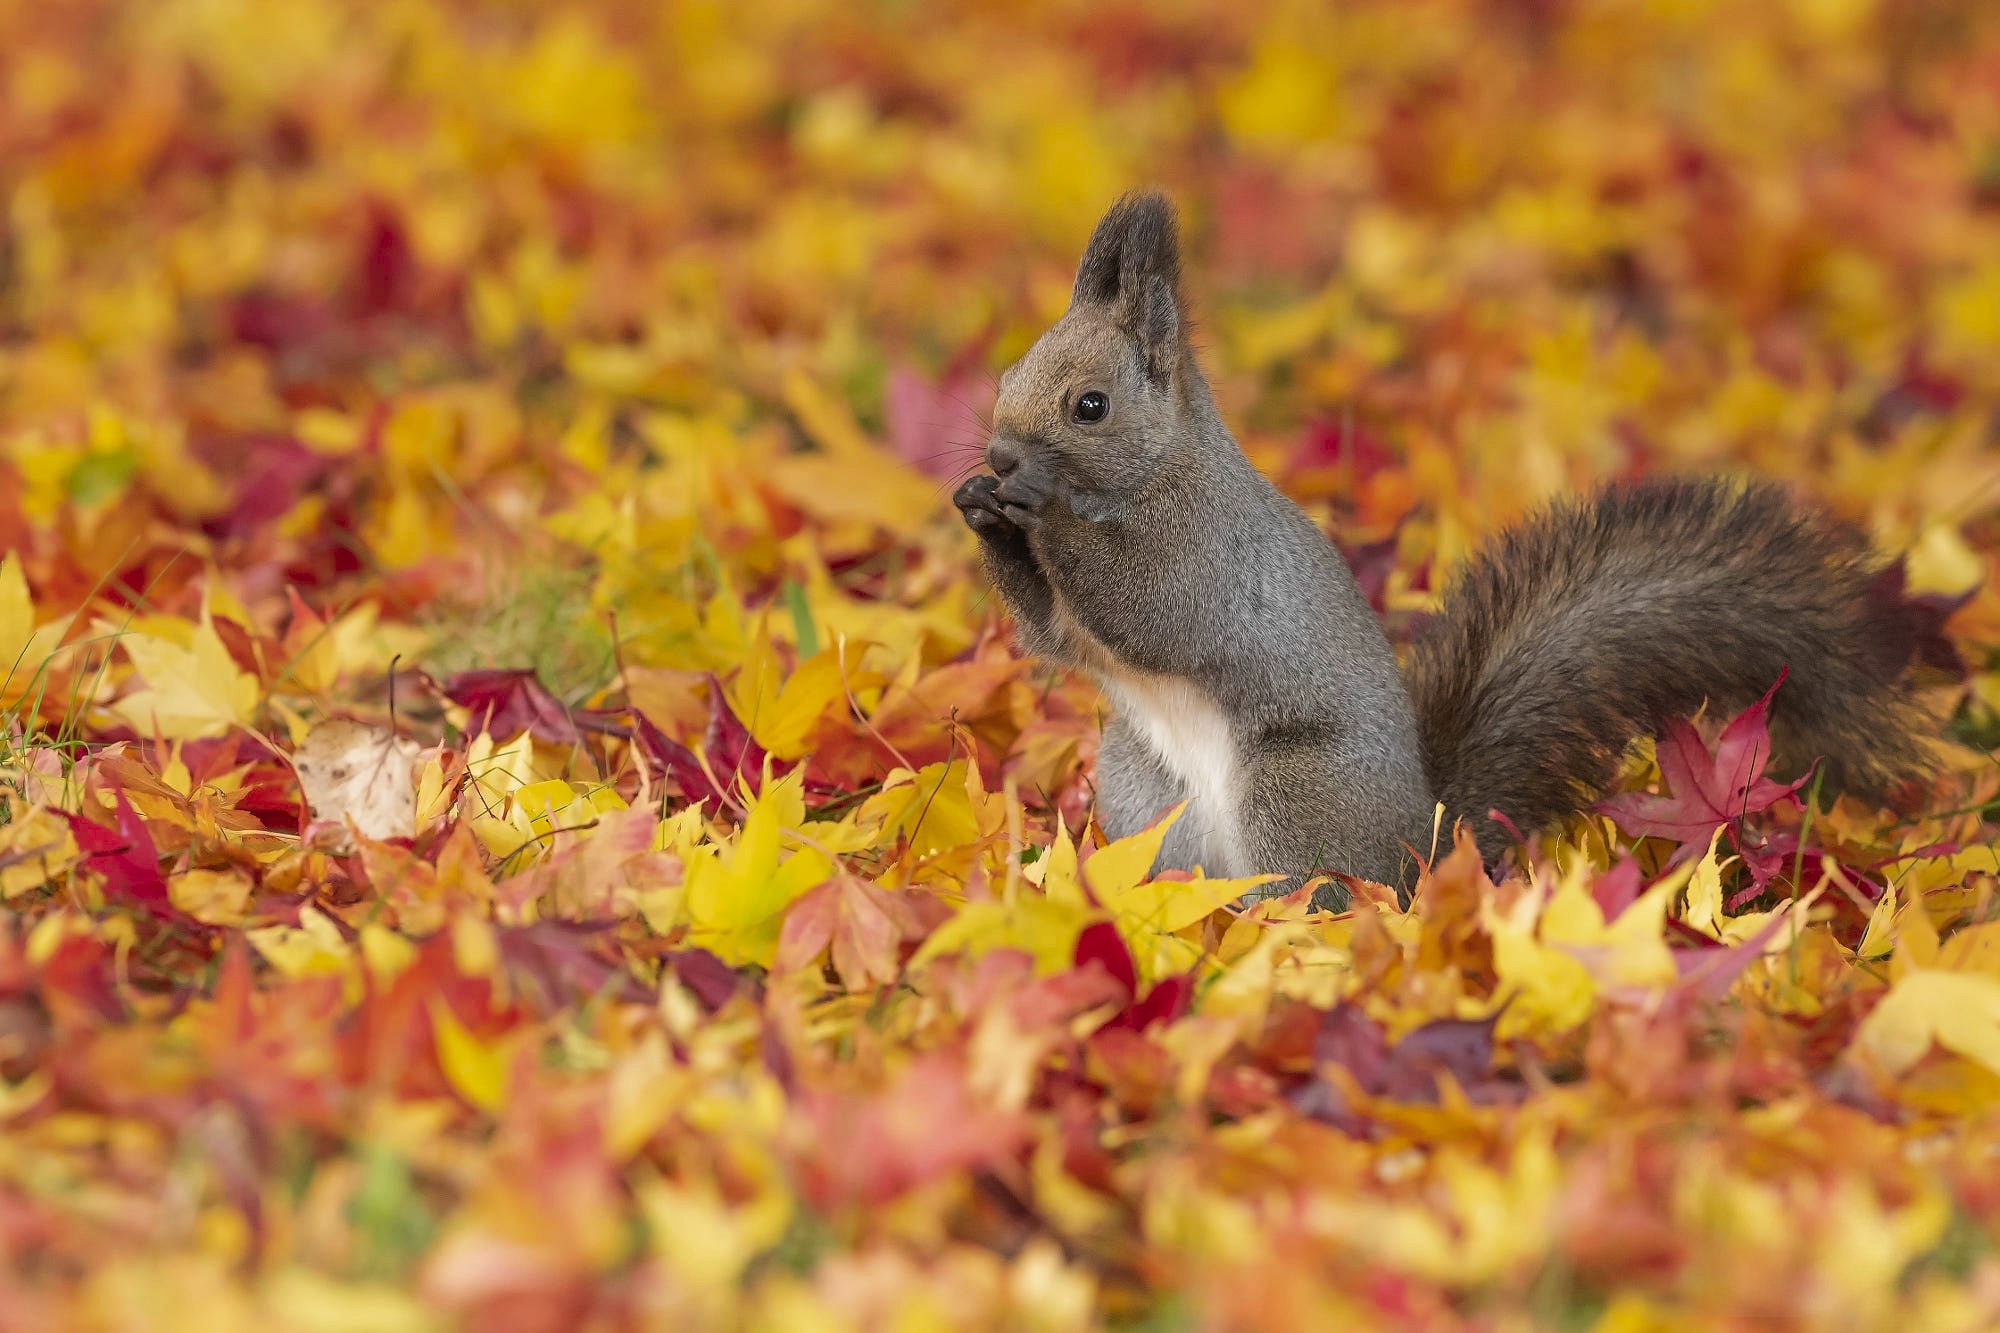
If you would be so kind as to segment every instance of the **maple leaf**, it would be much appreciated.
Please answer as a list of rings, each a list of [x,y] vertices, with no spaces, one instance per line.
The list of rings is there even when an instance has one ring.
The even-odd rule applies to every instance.
[[[11,707],[39,688],[46,688],[50,658],[66,632],[67,618],[39,625],[18,554],[10,551],[0,563],[0,704]]]
[[[121,632],[116,626],[101,625],[102,632],[116,635],[146,687],[127,695],[112,706],[141,734],[158,733],[168,738],[212,736],[251,721],[261,694],[257,677],[240,669],[220,637],[211,618],[205,613],[197,625],[157,623],[156,631]]]
[[[797,900],[787,909],[773,966],[779,972],[796,970],[829,953],[836,971],[849,991],[865,991],[893,981],[898,973],[900,944],[921,936],[922,926],[897,894],[850,875],[838,875]]]
[[[769,967],[775,959],[785,908],[830,876],[833,866],[823,853],[807,847],[782,854],[783,832],[803,822],[802,774],[796,773],[773,781],[751,802],[734,842],[722,847],[708,847],[687,866],[686,906],[692,927],[690,941],[732,964],[751,963]]]
[[[708,678],[710,712],[700,750],[692,750],[669,738],[642,714],[635,714],[639,742],[650,760],[661,767],[690,801],[725,809],[737,806],[736,786],[741,782],[753,796],[758,792],[766,769],[767,753],[733,712],[718,681]],[[793,765],[773,760],[768,767],[775,777],[789,773]]]
[[[531,669],[488,669],[462,672],[447,679],[442,688],[446,697],[469,710],[468,734],[487,732],[504,739],[526,732],[549,744],[577,745],[583,737],[572,712],[544,688]]]
[[[1160,1021],[1170,1023],[1187,1011],[1193,990],[1192,978],[1185,974],[1170,976],[1141,992],[1133,956],[1115,926],[1105,921],[1085,927],[1078,937],[1072,965],[1079,970],[1092,966],[1101,967],[1122,989],[1125,1001],[1109,1020],[1107,1025],[1141,1031]]]
[[[115,793],[114,823],[109,827],[77,814],[69,816],[70,829],[83,856],[83,866],[101,877],[108,900],[130,902],[157,917],[172,917],[176,912],[159,864],[159,852],[146,822],[139,816],[121,790]]]
[[[416,833],[416,792],[411,770],[420,750],[416,743],[384,729],[345,719],[329,719],[312,727],[293,755],[293,765],[314,821],[331,823],[370,839],[407,838]]]
[[[1719,828],[1737,829],[1748,815],[1761,813],[1794,796],[1810,777],[1810,772],[1786,785],[1762,777],[1772,753],[1767,718],[1771,698],[1786,679],[1783,671],[1765,695],[1726,724],[1711,754],[1693,725],[1681,720],[1671,723],[1656,744],[1660,772],[1671,788],[1671,794],[1626,793],[1602,802],[1598,808],[1630,834],[1670,838],[1683,844],[1674,859],[1699,856]]]
[[[1340,1004],[1322,1016],[1311,1054],[1321,1077],[1292,1093],[1290,1100],[1305,1113],[1359,1134],[1368,1132],[1367,1124],[1348,1100],[1339,1083],[1325,1078],[1326,1066],[1337,1066],[1360,1093],[1393,1101],[1437,1102],[1442,1080],[1448,1080],[1474,1103],[1516,1101],[1522,1094],[1520,1083],[1499,1078],[1494,1071],[1494,1019],[1441,1019],[1419,1026],[1392,1044],[1385,1029],[1356,1004]]]

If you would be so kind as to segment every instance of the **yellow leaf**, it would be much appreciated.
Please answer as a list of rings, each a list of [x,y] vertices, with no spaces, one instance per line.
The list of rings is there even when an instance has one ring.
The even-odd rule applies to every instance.
[[[1223,124],[1239,142],[1282,151],[1324,138],[1336,128],[1344,108],[1339,92],[1340,70],[1327,61],[1325,52],[1313,50],[1290,36],[1272,32],[1259,41],[1246,71],[1218,99]]]
[[[457,1092],[478,1109],[497,1115],[505,1108],[510,1062],[502,1043],[485,1043],[468,1031],[456,1018],[443,1000],[433,1000],[430,1006],[439,1065],[447,1080]]]
[[[1201,1014],[1232,1018],[1245,1035],[1255,1034],[1262,1027],[1274,990],[1278,952],[1310,933],[1293,925],[1261,927],[1247,922],[1242,925],[1256,933],[1255,942],[1201,993],[1199,1004]]]
[[[939,505],[942,492],[892,453],[875,447],[857,425],[845,405],[827,394],[802,373],[791,371],[783,383],[784,400],[808,436],[825,452],[817,454],[786,454],[769,462],[763,480],[790,502],[822,519],[864,521],[898,533],[918,527]],[[867,487],[854,486],[853,477],[864,473],[869,479]]]
[[[1510,1000],[1502,1010],[1496,1034],[1501,1038],[1571,1031],[1588,1020],[1594,1009],[1596,989],[1588,970],[1575,958],[1561,950],[1545,947],[1527,931],[1503,922],[1490,923],[1495,970],[1501,983],[1495,1001]]]
[[[515,807],[525,817],[536,834],[545,834],[560,828],[572,828],[590,822],[596,812],[568,783],[558,778],[526,784],[513,794]]]
[[[1082,865],[1082,873],[1090,888],[1101,900],[1139,884],[1148,878],[1167,834],[1185,811],[1187,804],[1184,800],[1141,831],[1098,848]]]
[[[1942,521],[1926,526],[1905,556],[1909,590],[1913,593],[1957,596],[1984,583],[1988,575],[1987,563],[1967,542],[1957,527]]]
[[[664,1033],[657,1031],[648,1032],[611,1069],[604,1132],[605,1151],[617,1161],[627,1161],[644,1147],[647,1141],[675,1115],[693,1082],[690,1071],[672,1057]]]
[[[1892,881],[1873,909],[1863,935],[1855,950],[1856,957],[1864,959],[1877,959],[1889,954],[1894,944],[1893,922],[1897,911],[1897,889]]]
[[[406,937],[379,923],[372,922],[363,926],[359,934],[362,957],[371,975],[379,985],[386,985],[415,961],[418,955],[416,946]]]
[[[1253,876],[1231,879],[1211,879],[1199,876],[1189,880],[1161,880],[1099,893],[1104,906],[1111,911],[1118,930],[1132,951],[1141,982],[1150,982],[1187,970],[1199,960],[1199,946],[1174,934],[1203,920],[1216,910],[1237,901],[1245,892],[1280,876]],[[1095,855],[1085,869],[1097,864]]]
[[[168,882],[168,893],[173,906],[205,924],[223,926],[240,924],[249,908],[253,886],[249,877],[239,870],[232,868],[224,870],[193,869],[172,877]]]
[[[844,696],[843,678],[852,676],[865,646],[846,642],[838,648],[827,649],[804,661],[769,701],[760,700],[754,713],[745,717],[745,723],[765,749],[783,759],[798,758],[805,753],[820,718]]]
[[[1498,1032],[1503,1036],[1556,1034],[1572,1030],[1590,1018],[1600,986],[1664,987],[1679,975],[1662,935],[1667,904],[1682,888],[1685,874],[1670,876],[1648,890],[1609,926],[1585,885],[1588,867],[1578,865],[1552,888],[1545,881],[1523,895],[1504,916],[1489,903],[1482,908],[1482,919],[1491,936],[1495,969],[1501,983],[1493,999],[1503,1005]]]
[[[260,696],[258,678],[239,669],[218,635],[206,613],[188,635],[185,648],[165,638],[142,632],[124,634],[120,643],[146,686],[111,705],[142,736],[158,732],[169,739],[216,736],[251,722]]]
[[[1188,880],[1158,880],[1102,893],[1102,900],[1124,926],[1169,934],[1199,923],[1217,909],[1230,905],[1256,887],[1283,877],[1274,874],[1218,879],[1198,875]]]
[[[0,871],[0,899],[9,900],[40,888],[74,864],[80,854],[68,822],[58,814],[44,807],[36,807],[0,830]]]
[[[453,918],[451,926],[454,966],[463,976],[490,977],[498,971],[500,960],[500,943],[493,927],[484,917],[463,913]]]
[[[1936,965],[1940,970],[1980,972],[2000,978],[2000,922],[1988,921],[1969,926],[1958,931],[1942,944],[1937,955]]]
[[[1895,949],[1890,961],[1890,974],[1892,983],[1915,971],[1932,968],[1938,961],[1940,948],[1937,930],[1921,897],[1915,896],[1896,913],[1894,924]]]
[[[934,764],[898,780],[894,774],[882,792],[868,802],[863,812],[880,821],[880,841],[888,842],[900,836],[908,840],[917,857],[931,857],[975,841],[1000,823],[998,807],[979,786],[977,770],[961,759],[948,764]]]
[[[262,1283],[263,1326],[289,1333],[440,1333],[448,1325],[443,1317],[425,1309],[416,1296],[386,1282],[345,1281],[301,1266],[282,1269]]]
[[[667,1272],[685,1286],[726,1290],[734,1287],[744,1267],[758,1254],[777,1242],[794,1215],[790,1195],[778,1189],[760,1190],[745,1203],[729,1203],[712,1183],[702,1180],[680,1185],[652,1178],[637,1189],[638,1202],[649,1223],[654,1250]]]
[[[1724,918],[1721,872],[1722,862],[1718,860],[1719,843],[1725,828],[1719,826],[1714,830],[1707,853],[1695,864],[1688,882],[1686,903],[1683,920],[1692,928],[1717,939],[1721,938],[1720,923]]]
[[[497,746],[489,732],[481,732],[466,749],[465,769],[496,808],[518,790],[538,780],[534,770],[532,738],[526,731]]]
[[[34,609],[18,556],[10,551],[0,563],[0,706],[11,707],[40,688],[47,664],[66,628],[67,619],[36,627]]]
[[[968,903],[927,938],[910,961],[911,969],[940,956],[963,952],[976,957],[997,948],[1014,948],[1028,953],[1035,959],[1037,970],[1044,975],[1065,970],[1072,963],[1077,938],[1084,927],[1102,916],[1080,901],[1059,901],[1031,892],[1018,894],[1013,902],[983,901]]]
[[[335,924],[316,908],[308,905],[299,909],[300,926],[275,925],[247,930],[245,936],[264,958],[281,974],[290,979],[347,973],[353,955]]]
[[[1054,840],[1041,856],[1025,868],[1022,878],[1040,887],[1052,899],[1082,903],[1086,901],[1081,885],[1077,849],[1064,824],[1058,819]]]
[[[1981,973],[1926,970],[1913,970],[1896,981],[1889,993],[1863,1021],[1855,1037],[1857,1047],[1868,1053],[1885,1072],[1896,1076],[1914,1066],[1935,1044],[1976,1062],[1991,1072],[2000,1073],[2000,979]]]
[[[762,794],[750,802],[746,817],[733,844],[693,859],[687,867],[685,906],[691,926],[690,942],[710,950],[732,965],[754,964],[767,967],[773,963],[784,907],[831,875],[832,863],[817,850],[803,849],[781,858],[781,831],[804,823],[803,768],[780,779],[767,779]]]
[[[1585,885],[1585,868],[1579,865],[1561,880],[1543,912],[1539,932],[1543,941],[1576,956],[1600,985],[1647,987],[1669,986],[1679,974],[1664,938],[1664,923],[1668,903],[1680,892],[1687,870],[1668,876],[1647,890],[1608,926],[1596,901]]]

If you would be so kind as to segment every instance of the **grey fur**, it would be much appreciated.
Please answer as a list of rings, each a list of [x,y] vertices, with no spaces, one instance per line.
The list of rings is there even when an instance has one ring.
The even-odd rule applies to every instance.
[[[1413,854],[1430,848],[1436,790],[1454,813],[1480,817],[1482,846],[1496,847],[1486,799],[1539,823],[1604,777],[1606,747],[1622,747],[1635,728],[1718,683],[1770,682],[1783,655],[1757,652],[1705,675],[1689,653],[1664,658],[1644,644],[1718,588],[1687,583],[1672,519],[1626,544],[1610,537],[1603,560],[1556,561],[1564,577],[1545,577],[1528,557],[1563,543],[1589,544],[1563,520],[1528,526],[1455,592],[1417,659],[1419,721],[1389,645],[1344,560],[1307,517],[1250,464],[1220,418],[1185,334],[1174,213],[1157,193],[1121,198],[1099,225],[1081,262],[1070,309],[1001,379],[988,458],[997,475],[972,477],[954,496],[1030,652],[1097,675],[1111,693],[1125,674],[1165,681],[1224,718],[1238,767],[1231,809],[1205,808],[1200,797],[1168,837],[1165,866],[1218,868],[1239,851],[1247,867],[1297,877],[1325,868],[1392,885],[1407,883]],[[1155,742],[1121,712],[1108,726],[1098,760],[1098,817],[1112,837],[1130,834],[1191,793]],[[1572,704],[1574,689],[1649,673],[1656,663],[1687,677],[1689,689],[1626,690],[1616,707]],[[1711,562],[1731,529],[1765,511],[1716,513],[1698,557]],[[1111,410],[1095,424],[1074,419],[1071,406],[1089,389],[1109,394]],[[1586,737],[1547,764],[1535,761],[1552,727]],[[1820,711],[1865,695],[1859,675],[1826,691]],[[1812,598],[1797,593],[1761,609],[1781,616]],[[1795,644],[1838,635],[1816,623]],[[1764,637],[1782,649],[1789,625]],[[1845,583],[1826,597],[1852,599]]]

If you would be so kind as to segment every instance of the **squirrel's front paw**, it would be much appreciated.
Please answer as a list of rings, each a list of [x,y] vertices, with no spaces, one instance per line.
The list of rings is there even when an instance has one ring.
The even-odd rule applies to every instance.
[[[982,537],[998,537],[1015,525],[1004,513],[994,494],[999,484],[999,478],[989,474],[980,474],[970,478],[959,487],[953,496],[953,503],[958,507],[967,526]]]
[[[1025,532],[1037,527],[1054,493],[1050,479],[1044,470],[1024,468],[1015,468],[992,489],[993,502],[1008,521]]]

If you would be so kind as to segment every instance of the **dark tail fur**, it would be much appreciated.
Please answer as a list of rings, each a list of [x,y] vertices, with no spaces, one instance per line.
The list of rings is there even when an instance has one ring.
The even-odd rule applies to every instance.
[[[1772,728],[1779,766],[1797,770],[1817,758],[1835,787],[1873,791],[1922,766],[1925,716],[1902,681],[1927,631],[1922,611],[1900,596],[1900,581],[1877,566],[1860,531],[1823,513],[1797,507],[1779,485],[1702,480],[1653,479],[1610,486],[1587,498],[1560,503],[1502,533],[1446,590],[1440,612],[1417,642],[1407,678],[1419,719],[1427,776],[1450,819],[1467,818],[1489,860],[1502,854],[1511,838],[1487,813],[1497,808],[1525,834],[1587,806],[1611,779],[1628,741],[1703,708],[1734,712],[1762,695],[1788,666],[1791,673],[1773,701]]]

